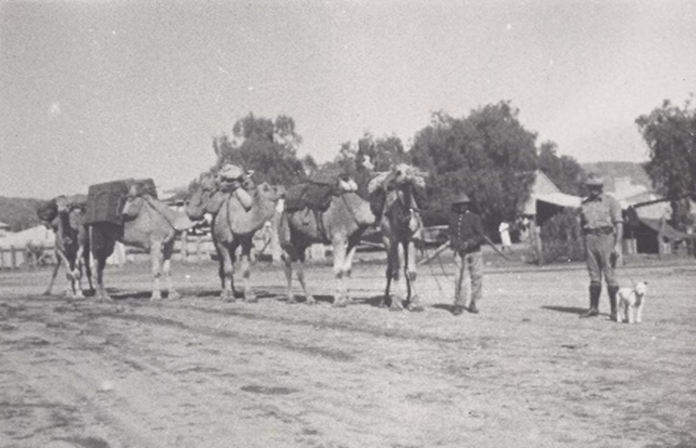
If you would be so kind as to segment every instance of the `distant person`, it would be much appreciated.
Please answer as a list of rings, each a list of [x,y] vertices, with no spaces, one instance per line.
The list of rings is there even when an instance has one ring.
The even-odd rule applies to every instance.
[[[501,251],[504,252],[507,250],[508,252],[512,252],[511,246],[510,229],[510,224],[504,221],[499,224],[499,232],[501,240]]]
[[[482,299],[483,265],[481,246],[485,240],[483,234],[481,218],[471,210],[471,202],[467,194],[460,194],[451,205],[452,213],[449,226],[450,246],[455,251],[455,261],[457,268],[455,279],[455,293],[453,315],[458,316],[466,309],[471,313],[478,313],[477,303]]]
[[[614,269],[621,254],[621,243],[623,235],[623,222],[621,208],[617,200],[603,192],[604,183],[602,178],[595,174],[590,174],[585,184],[589,191],[589,196],[581,202],[581,223],[585,241],[587,266],[590,278],[589,293],[590,309],[580,317],[593,317],[599,315],[599,302],[602,286],[602,275],[604,275],[608,292],[611,312],[610,316],[612,320],[616,320],[617,312],[617,294],[619,287],[615,276]]]

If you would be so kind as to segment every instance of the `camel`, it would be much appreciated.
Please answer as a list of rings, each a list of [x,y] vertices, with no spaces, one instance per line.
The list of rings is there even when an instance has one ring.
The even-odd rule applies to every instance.
[[[404,298],[401,291],[406,290],[407,308],[411,311],[423,311],[420,301],[420,297],[416,290],[417,266],[416,260],[417,248],[423,242],[423,224],[415,198],[416,188],[424,188],[424,173],[404,163],[394,165],[391,171],[379,175],[372,180],[368,188],[371,198],[381,205],[380,230],[387,254],[386,287],[385,293],[380,303],[380,307],[388,306],[395,311],[402,310]],[[399,272],[404,269],[405,289]],[[394,294],[390,296],[390,288],[394,282]]]
[[[219,274],[222,287],[221,300],[234,302],[234,268],[237,248],[242,247],[240,260],[243,282],[243,293],[245,302],[256,302],[256,296],[250,284],[250,259],[254,234],[260,229],[274,216],[279,196],[274,188],[265,182],[249,190],[252,200],[251,205],[248,209],[244,207],[236,192],[221,192],[219,183],[214,178],[204,177],[199,186],[186,205],[186,213],[192,220],[201,220],[206,213],[213,215],[212,234],[219,261]]]
[[[89,259],[89,241],[87,227],[83,224],[84,214],[84,205],[87,199],[82,195],[76,195],[70,198],[60,196],[39,206],[37,213],[41,221],[55,232],[55,246],[57,261],[53,271],[51,279],[44,295],[51,295],[54,283],[61,264],[65,264],[67,268],[66,276],[71,286],[64,292],[70,298],[80,299],[84,298],[82,287],[82,272],[84,268],[90,287],[90,292],[94,290],[92,283]]]
[[[333,247],[333,269],[337,284],[333,304],[338,307],[348,305],[350,298],[347,283],[351,275],[352,261],[357,246],[363,233],[370,225],[374,224],[375,218],[370,209],[370,204],[354,192],[344,192],[340,195],[332,197],[328,209],[314,218],[306,219],[312,212],[308,209],[292,211],[284,210],[280,218],[279,231],[279,239],[283,253],[287,286],[287,303],[296,303],[295,298],[292,292],[292,263],[298,261],[297,278],[304,292],[307,304],[314,304],[315,300],[308,290],[305,282],[303,264],[305,260],[305,251],[313,243],[331,243]]]
[[[164,276],[167,282],[170,300],[179,296],[171,281],[171,258],[176,238],[184,231],[193,225],[183,212],[174,211],[146,192],[139,192],[139,185],[135,184],[130,187],[122,213],[124,220],[123,225],[107,222],[89,223],[91,249],[93,257],[93,270],[97,275],[97,295],[100,300],[111,300],[104,286],[103,273],[107,258],[113,253],[115,241],[119,241],[126,245],[140,248],[149,251],[152,263],[153,287],[150,300],[161,300],[160,278]]]

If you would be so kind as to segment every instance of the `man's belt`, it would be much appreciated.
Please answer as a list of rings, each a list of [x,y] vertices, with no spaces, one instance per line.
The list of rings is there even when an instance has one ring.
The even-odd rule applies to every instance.
[[[614,227],[608,226],[604,227],[602,227],[590,229],[584,229],[584,234],[587,235],[609,235],[613,233],[614,233]]]

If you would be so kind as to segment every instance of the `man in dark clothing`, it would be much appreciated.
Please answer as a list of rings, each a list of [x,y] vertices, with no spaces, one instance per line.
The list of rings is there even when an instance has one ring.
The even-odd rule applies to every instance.
[[[481,246],[485,241],[480,217],[471,211],[471,202],[466,194],[460,194],[452,204],[452,214],[449,225],[450,247],[455,251],[455,261],[457,268],[455,279],[455,298],[453,315],[461,315],[466,308],[470,313],[478,313],[477,303],[482,297],[483,265],[481,250]]]
[[[610,318],[616,321],[617,311],[617,294],[619,287],[614,271],[616,262],[621,254],[621,243],[623,235],[623,222],[621,208],[617,200],[603,193],[603,179],[595,174],[590,174],[586,182],[590,194],[581,204],[581,222],[585,239],[587,268],[590,278],[589,292],[590,308],[580,317],[593,317],[599,315],[599,301],[601,293],[603,274],[606,281],[610,304]]]

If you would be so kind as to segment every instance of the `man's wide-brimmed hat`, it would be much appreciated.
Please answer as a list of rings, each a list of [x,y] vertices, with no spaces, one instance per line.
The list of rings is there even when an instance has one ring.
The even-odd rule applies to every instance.
[[[467,194],[461,193],[456,196],[452,202],[452,205],[470,203],[471,201]]]
[[[604,182],[603,178],[599,175],[595,173],[590,173],[587,178],[585,182],[585,185],[589,186],[602,187],[604,186]]]

